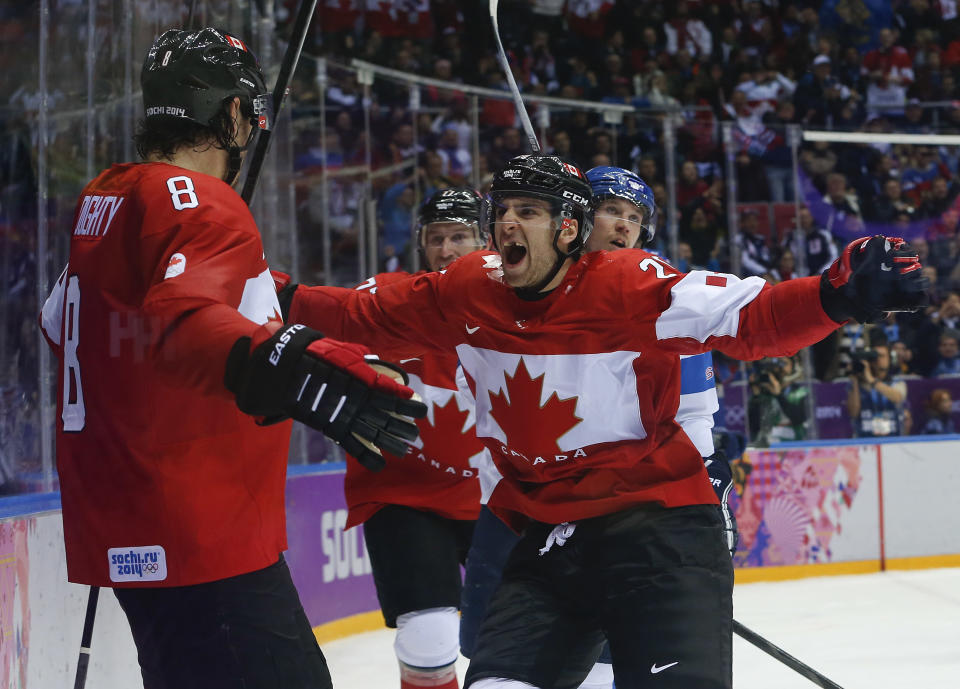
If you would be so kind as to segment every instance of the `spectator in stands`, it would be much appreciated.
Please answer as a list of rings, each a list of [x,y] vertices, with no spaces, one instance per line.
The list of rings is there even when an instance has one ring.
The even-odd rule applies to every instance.
[[[666,52],[670,55],[675,55],[682,50],[690,56],[697,58],[709,58],[713,49],[713,36],[703,21],[690,15],[688,2],[681,0],[676,3],[672,18],[662,25],[663,31],[666,37]]]
[[[813,216],[808,207],[804,205],[799,210],[799,224],[803,234],[802,240],[798,240],[795,232],[791,230],[784,235],[783,247],[789,246],[795,256],[804,253],[805,275],[816,275],[821,273],[838,257],[838,250],[835,240],[829,232],[815,223]]]
[[[470,151],[460,145],[457,126],[449,123],[443,131],[436,151],[442,161],[442,174],[453,182],[453,186],[463,186],[472,174],[472,159]]]
[[[925,112],[917,98],[910,98],[907,103],[903,120],[898,127],[907,133],[929,133],[931,128],[925,117]]]
[[[770,271],[770,282],[777,283],[797,277],[795,255],[789,248],[782,248],[778,253],[776,263],[776,267]]]
[[[912,349],[902,340],[897,340],[892,342],[891,349],[892,370],[894,375],[914,375],[917,373],[913,365],[914,358]]]
[[[812,179],[815,186],[822,189],[826,184],[826,177],[835,170],[838,159],[836,152],[831,149],[828,142],[818,141],[804,148],[800,154],[800,161],[803,169]]]
[[[918,330],[915,342],[916,364],[918,370],[923,376],[931,375],[939,360],[938,347],[941,335],[948,330],[960,330],[960,295],[956,292],[949,292],[944,297],[938,308],[931,313],[928,319],[924,321]]]
[[[559,130],[554,133],[552,141],[552,149],[551,154],[568,160],[571,156],[571,144],[569,134],[564,130]]]
[[[862,73],[868,78],[867,95],[867,108],[875,106],[902,105],[906,102],[906,93],[909,86],[913,83],[914,75],[910,54],[902,46],[896,45],[896,35],[891,28],[882,28],[879,33],[880,47],[867,53],[864,57],[862,65]]]
[[[637,170],[638,175],[651,186],[657,183],[662,183],[663,179],[660,175],[656,159],[650,156],[645,156],[640,159]]]
[[[846,177],[841,173],[834,172],[828,175],[826,180],[827,192],[822,201],[830,207],[826,222],[826,229],[840,239],[857,236],[861,233],[863,226],[859,202],[855,192],[847,187]]]
[[[929,146],[922,146],[911,149],[912,154],[908,159],[903,167],[901,177],[904,189],[908,191],[915,200],[915,204],[921,202],[923,198],[931,191],[933,182],[937,177],[949,175],[949,171],[943,166],[939,153],[935,147]]]
[[[918,214],[920,218],[928,218],[935,219],[936,233],[946,235],[947,231],[941,231],[941,217],[951,206],[957,195],[957,190],[952,181],[942,176],[937,176],[931,183],[930,193],[920,207]]]
[[[922,434],[952,434],[956,432],[952,414],[952,399],[949,391],[944,388],[935,388],[925,403],[927,414],[926,422],[922,430]]]
[[[933,376],[937,377],[947,375],[955,375],[960,374],[960,331],[952,329],[945,329],[941,334],[939,340],[938,349],[939,359],[933,371]]]
[[[509,127],[504,129],[501,135],[495,138],[490,152],[491,156],[491,163],[495,169],[499,169],[507,160],[527,152],[526,147],[528,145],[518,129],[514,127]]]
[[[381,224],[380,243],[381,254],[387,257],[399,257],[403,255],[411,237],[412,215],[415,202],[415,191],[412,184],[408,181],[403,181],[388,188],[384,194],[379,205],[379,212]]]
[[[685,242],[678,242],[677,247],[677,254],[675,257],[671,256],[672,261],[671,262],[676,268],[682,272],[688,272],[693,269],[691,261],[692,261],[692,250],[689,244]]]
[[[854,352],[847,398],[847,409],[853,424],[855,437],[876,437],[901,435],[903,431],[903,404],[906,398],[906,384],[902,381],[895,381],[892,376],[890,350],[888,344],[878,344],[869,349],[862,349]]]
[[[702,204],[684,210],[679,234],[681,240],[689,245],[692,253],[691,260],[692,265],[710,270],[719,270],[720,266],[716,258],[719,229],[710,219]]]
[[[343,72],[338,80],[331,83],[327,90],[326,97],[327,101],[335,107],[344,108],[350,110],[360,110],[362,97],[361,92],[356,79],[356,74],[352,72]]]
[[[809,70],[799,79],[794,95],[794,101],[800,122],[807,126],[825,126],[839,109],[841,105],[851,94],[850,90],[831,74],[832,65],[830,56],[818,54],[814,59]]]
[[[742,277],[751,276],[767,276],[770,272],[772,260],[766,237],[759,233],[759,215],[757,210],[753,208],[746,208],[741,214],[739,238],[739,246]]]
[[[806,423],[809,417],[807,406],[808,387],[801,382],[802,370],[791,357],[763,359],[750,365],[748,380],[750,393],[747,412],[752,446],[767,447],[773,442],[800,440],[806,438]]]
[[[895,222],[901,214],[906,214],[908,219],[913,215],[915,209],[903,195],[901,184],[899,180],[891,178],[884,181],[883,194],[873,205],[870,219],[877,222],[889,224]]]
[[[421,165],[417,171],[419,178],[423,198],[428,198],[434,194],[438,190],[449,188],[455,185],[453,181],[443,173],[443,159],[437,152],[431,151],[427,151],[420,157]]]
[[[383,159],[386,164],[397,164],[409,161],[414,158],[424,150],[423,146],[414,140],[414,133],[413,126],[408,123],[402,123],[395,128],[384,152]]]
[[[683,163],[680,172],[680,178],[678,182],[676,194],[676,203],[679,208],[683,208],[692,202],[697,201],[708,188],[708,184],[700,176],[697,164],[693,160],[688,160]]]
[[[437,116],[431,124],[431,132],[438,136],[442,134],[448,127],[456,128],[458,136],[458,146],[469,151],[472,147],[473,137],[473,127],[471,123],[467,100],[461,93],[450,102],[446,110]]]
[[[712,61],[721,65],[729,65],[736,60],[742,51],[742,47],[739,42],[737,34],[737,28],[736,24],[729,24],[723,27],[720,40],[714,42],[714,49],[712,57]]]
[[[778,103],[792,98],[797,87],[796,83],[774,70],[762,69],[753,73],[752,78],[742,82],[736,87],[738,91],[744,92],[753,117],[760,119],[767,113],[775,110]]]

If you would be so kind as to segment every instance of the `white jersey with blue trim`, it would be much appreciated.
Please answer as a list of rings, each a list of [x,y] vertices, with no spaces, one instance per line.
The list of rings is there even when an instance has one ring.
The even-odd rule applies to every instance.
[[[676,420],[696,447],[702,457],[708,457],[715,452],[712,431],[714,424],[714,415],[719,409],[711,351],[694,355],[681,355],[681,387]]]
[[[714,415],[719,408],[711,351],[694,355],[681,355],[681,388],[676,420],[704,458],[711,456],[715,452],[712,430],[714,423]],[[489,449],[471,459],[471,465],[477,469],[481,487],[481,504],[485,504],[502,477],[492,459]],[[462,366],[457,367],[456,381],[463,398],[472,400]]]

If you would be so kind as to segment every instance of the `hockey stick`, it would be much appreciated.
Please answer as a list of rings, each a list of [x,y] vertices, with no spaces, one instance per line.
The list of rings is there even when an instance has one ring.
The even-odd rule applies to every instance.
[[[758,634],[733,619],[733,631],[740,637],[781,662],[823,689],[843,689],[842,687]]]
[[[274,121],[270,127],[274,126],[285,99],[290,79],[297,66],[308,29],[318,0],[303,0],[300,5],[272,95],[273,113]],[[272,129],[260,130],[254,151],[253,151],[241,195],[244,201],[249,205],[261,172],[271,139]]]
[[[489,0],[489,9],[498,51],[498,60],[505,74],[515,102],[516,109],[529,142],[533,153],[539,154],[541,149],[531,122],[528,115],[502,43],[499,34],[497,14],[499,0]]]
[[[91,586],[89,592],[81,640],[77,669],[75,677],[74,689],[84,689],[90,657],[90,648],[100,588],[99,586]]]

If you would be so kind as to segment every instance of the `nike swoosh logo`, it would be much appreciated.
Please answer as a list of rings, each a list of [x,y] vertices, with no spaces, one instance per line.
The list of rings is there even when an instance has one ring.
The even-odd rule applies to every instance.
[[[655,662],[651,667],[650,673],[656,674],[677,665],[680,661],[677,661],[658,667]]]
[[[407,363],[413,361],[417,361],[421,359],[419,358],[410,358],[408,359],[402,359],[397,363],[402,364]]]
[[[465,325],[465,329],[468,334],[473,334],[478,330],[479,330],[480,326],[476,326],[472,328],[468,326]]]

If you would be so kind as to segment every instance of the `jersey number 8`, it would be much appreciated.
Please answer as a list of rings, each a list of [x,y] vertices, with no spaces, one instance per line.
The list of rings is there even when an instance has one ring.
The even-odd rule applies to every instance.
[[[66,288],[63,339],[63,380],[62,411],[63,431],[74,432],[82,431],[85,425],[85,411],[80,368],[77,352],[79,341],[79,322],[80,294],[79,278],[75,275],[69,277]]]
[[[186,176],[177,176],[167,179],[166,184],[171,195],[173,206],[177,211],[197,207],[199,204],[192,179]]]

